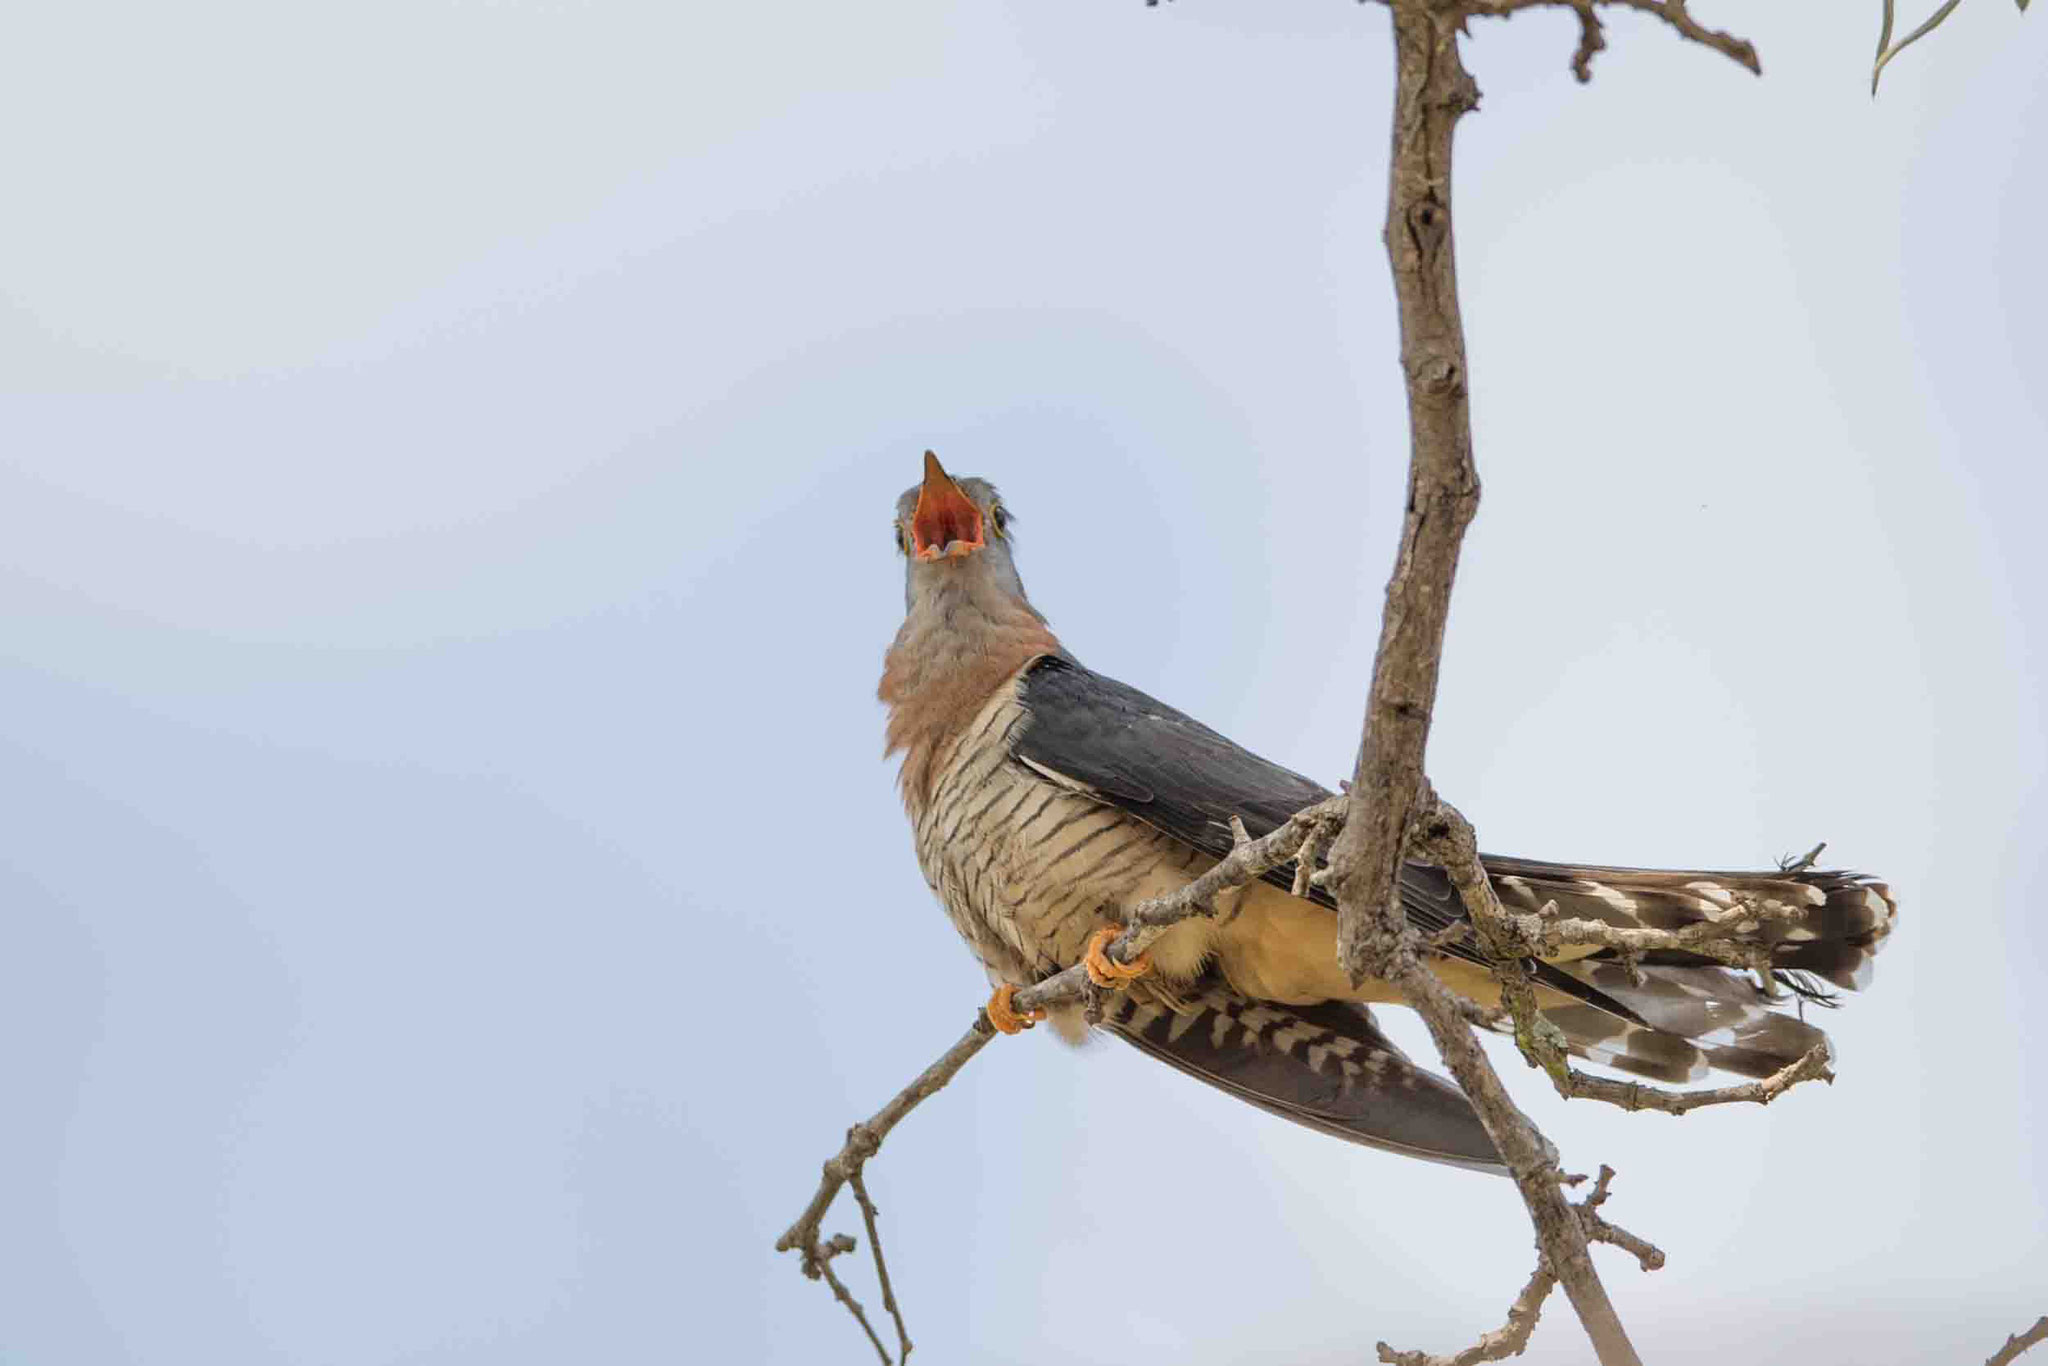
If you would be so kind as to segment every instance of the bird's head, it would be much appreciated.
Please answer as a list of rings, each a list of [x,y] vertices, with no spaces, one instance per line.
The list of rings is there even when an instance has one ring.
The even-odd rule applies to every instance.
[[[923,481],[905,492],[897,501],[894,533],[898,549],[906,558],[906,607],[911,609],[928,596],[950,589],[976,594],[991,588],[1024,600],[1025,593],[1012,556],[1009,515],[995,487],[982,478],[949,476],[933,452],[925,452]]]

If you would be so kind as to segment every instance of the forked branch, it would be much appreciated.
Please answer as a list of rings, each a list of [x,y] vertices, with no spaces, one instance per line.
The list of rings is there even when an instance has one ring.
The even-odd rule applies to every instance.
[[[1377,1344],[1378,1360],[1385,1366],[1473,1366],[1522,1354],[1540,1317],[1542,1306],[1558,1280],[1540,1256],[1536,1270],[1510,1307],[1504,1327],[1484,1334],[1475,1344],[1446,1357],[1417,1351],[1397,1351],[1383,1341]],[[1601,1217],[1596,1210],[1607,1200],[1614,1170],[1603,1165],[1589,1198],[1573,1206],[1589,1240],[1618,1246],[1636,1256],[1644,1271],[1660,1270],[1666,1260],[1661,1250]],[[1568,1184],[1580,1181],[1583,1177],[1566,1178]]]
[[[1718,52],[1756,74],[1761,74],[1759,58],[1752,43],[1728,33],[1703,26],[1690,14],[1684,0],[1461,0],[1462,6],[1471,16],[1504,18],[1525,10],[1540,8],[1568,8],[1577,15],[1582,34],[1571,64],[1574,74],[1581,83],[1591,80],[1591,59],[1606,46],[1602,24],[1597,12],[1597,5],[1634,10],[1658,18],[1675,30],[1684,39]]]

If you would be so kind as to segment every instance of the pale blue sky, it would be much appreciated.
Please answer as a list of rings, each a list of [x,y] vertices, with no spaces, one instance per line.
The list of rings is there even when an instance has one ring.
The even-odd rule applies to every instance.
[[[769,1250],[840,1135],[959,1033],[985,991],[913,865],[871,693],[902,599],[886,521],[925,447],[1005,488],[1033,595],[1080,656],[1326,782],[1349,771],[1404,478],[1405,433],[1380,230],[1390,58],[1383,10],[1331,0],[713,5],[373,3],[323,7],[205,1],[21,9],[0,52],[0,722],[0,1079],[0,1363],[857,1362],[866,1349],[830,1298]],[[2048,1306],[2043,892],[2048,455],[2048,28],[1979,0],[1865,93],[1876,4],[1698,3],[1761,46],[1764,81],[1621,14],[1590,89],[1570,81],[1568,15],[1477,24],[1470,58],[1487,100],[1460,137],[1458,229],[1484,501],[1454,608],[1431,772],[1502,853],[1645,864],[1757,865],[1812,844],[1893,881],[1904,915],[1870,993],[1833,1017],[1841,1079],[1762,1109],[1665,1117],[1562,1104],[1506,1054],[1511,1084],[1577,1167],[1621,1168],[1612,1214],[1671,1253],[1655,1277],[1605,1258],[1616,1300],[1652,1360],[1975,1361]],[[1494,1325],[1530,1267],[1525,1219],[1507,1184],[1346,1147],[1241,1106],[1108,1043],[1071,1053],[1043,1033],[999,1044],[900,1131],[871,1177],[921,1356],[937,1362],[1356,1362],[1380,1339],[1446,1351]],[[1577,1329],[1555,1312],[1527,1360],[1582,1360]]]

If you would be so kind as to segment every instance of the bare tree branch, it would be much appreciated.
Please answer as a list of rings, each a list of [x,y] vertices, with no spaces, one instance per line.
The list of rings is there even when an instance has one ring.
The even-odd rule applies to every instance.
[[[2023,1333],[2010,1336],[2004,1346],[1986,1360],[1985,1366],[2006,1366],[2032,1346],[2048,1340],[2048,1315],[2044,1315]]]
[[[1683,950],[1764,972],[1772,967],[1768,946],[1745,943],[1742,938],[1768,921],[1801,919],[1806,908],[1741,895],[1730,907],[1676,930],[1616,926],[1603,921],[1563,916],[1552,902],[1534,914],[1509,915],[1504,918],[1524,944],[1541,953],[1555,952],[1567,945],[1600,945],[1634,955],[1659,950]]]
[[[886,1366],[892,1361],[861,1308],[830,1268],[831,1257],[854,1249],[854,1239],[843,1233],[821,1241],[820,1224],[842,1187],[853,1181],[866,1225],[886,1306],[895,1318],[904,1359],[912,1347],[896,1305],[882,1254],[874,1208],[866,1194],[862,1172],[891,1130],[918,1105],[944,1087],[996,1033],[984,1014],[979,1014],[966,1033],[937,1060],[866,1121],[850,1126],[842,1149],[824,1163],[820,1185],[806,1209],[775,1244],[777,1251],[799,1251],[803,1274],[813,1279],[823,1278],[853,1314]]]
[[[1661,1270],[1666,1261],[1665,1253],[1647,1241],[1609,1222],[1596,1212],[1607,1199],[1612,1180],[1616,1174],[1613,1168],[1602,1164],[1594,1188],[1586,1200],[1575,1207],[1590,1241],[1607,1243],[1621,1248],[1637,1257],[1640,1268],[1646,1272]]]
[[[867,1317],[863,1307],[851,1294],[830,1266],[831,1258],[855,1250],[855,1240],[849,1235],[839,1234],[814,1247],[806,1259],[805,1270],[807,1275],[823,1278],[839,1302],[846,1306],[876,1351],[884,1366],[891,1366],[891,1359]]]
[[[1757,75],[1761,75],[1760,61],[1753,44],[1724,31],[1708,29],[1692,18],[1687,9],[1685,0],[1604,0],[1660,18],[1686,40],[1703,45],[1723,54]]]
[[[1416,1351],[1396,1351],[1383,1341],[1376,1345],[1381,1366],[1472,1366],[1522,1354],[1540,1317],[1542,1305],[1558,1281],[1540,1255],[1537,1268],[1509,1309],[1504,1327],[1484,1334],[1475,1344],[1447,1357]],[[1664,1254],[1646,1241],[1602,1218],[1596,1211],[1606,1201],[1615,1170],[1603,1164],[1594,1187],[1587,1199],[1572,1206],[1591,1241],[1610,1243],[1636,1255],[1643,1270],[1652,1272],[1664,1266]],[[1570,1177],[1567,1182],[1581,1181],[1583,1177]]]
[[[1817,1044],[1798,1060],[1764,1079],[1705,1090],[1673,1091],[1645,1083],[1592,1076],[1571,1067],[1567,1084],[1558,1088],[1567,1098],[1600,1100],[1630,1111],[1653,1110],[1677,1116],[1708,1106],[1737,1103],[1767,1105],[1795,1085],[1812,1079],[1833,1083],[1832,1054],[1827,1044]]]
[[[912,1346],[903,1317],[894,1295],[893,1287],[883,1253],[877,1222],[879,1213],[867,1191],[861,1167],[856,1165],[848,1174],[847,1180],[862,1213],[885,1307],[896,1327],[899,1344],[898,1363],[907,1362]]]
[[[1603,1366],[1639,1366],[1639,1360],[1588,1256],[1586,1231],[1559,1190],[1555,1149],[1514,1105],[1475,1036],[1459,999],[1422,965],[1416,951],[1416,938],[1397,907],[1380,911],[1375,935],[1366,941],[1379,975],[1397,988],[1422,1017],[1442,1058],[1480,1117],[1529,1208],[1540,1249],[1576,1308]]]
[[[1504,1326],[1483,1335],[1475,1344],[1449,1356],[1436,1355],[1418,1351],[1397,1351],[1382,1340],[1376,1344],[1378,1359],[1384,1366],[1476,1366],[1480,1363],[1502,1360],[1522,1353],[1540,1317],[1542,1306],[1557,1281],[1540,1259],[1538,1266],[1509,1309]]]
[[[1341,904],[1338,957],[1353,982],[1364,981],[1391,945],[1380,943],[1383,914],[1399,904],[1397,880],[1423,770],[1449,604],[1465,527],[1476,512],[1481,489],[1472,455],[1465,352],[1451,241],[1451,155],[1455,121],[1478,104],[1478,88],[1463,67],[1456,44],[1461,12],[1423,0],[1390,0],[1397,58],[1388,208],[1383,235],[1396,286],[1411,430],[1407,509],[1396,565],[1387,588],[1362,745],[1353,777],[1346,826],[1333,847],[1330,882]]]
[[[1375,975],[1393,984],[1422,1016],[1441,1056],[1482,1120],[1530,1211],[1544,1261],[1565,1288],[1604,1366],[1638,1366],[1639,1359],[1591,1263],[1583,1226],[1559,1189],[1554,1150],[1513,1104],[1473,1034],[1459,1000],[1423,967],[1399,900],[1397,880],[1423,781],[1423,760],[1436,694],[1446,617],[1464,531],[1477,509],[1480,489],[1472,452],[1466,352],[1457,295],[1450,200],[1455,125],[1478,102],[1478,88],[1462,65],[1457,40],[1467,11],[1450,2],[1391,0],[1396,66],[1389,200],[1384,236],[1397,295],[1410,420],[1410,474],[1404,534],[1389,585],[1347,821],[1332,850],[1329,878],[1340,907],[1338,959],[1354,982]]]

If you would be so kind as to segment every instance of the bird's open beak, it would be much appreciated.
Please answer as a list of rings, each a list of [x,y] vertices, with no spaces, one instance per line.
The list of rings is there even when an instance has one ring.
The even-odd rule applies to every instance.
[[[911,523],[914,556],[923,562],[965,557],[985,546],[982,512],[943,469],[934,453],[927,451],[924,457],[924,479]]]

